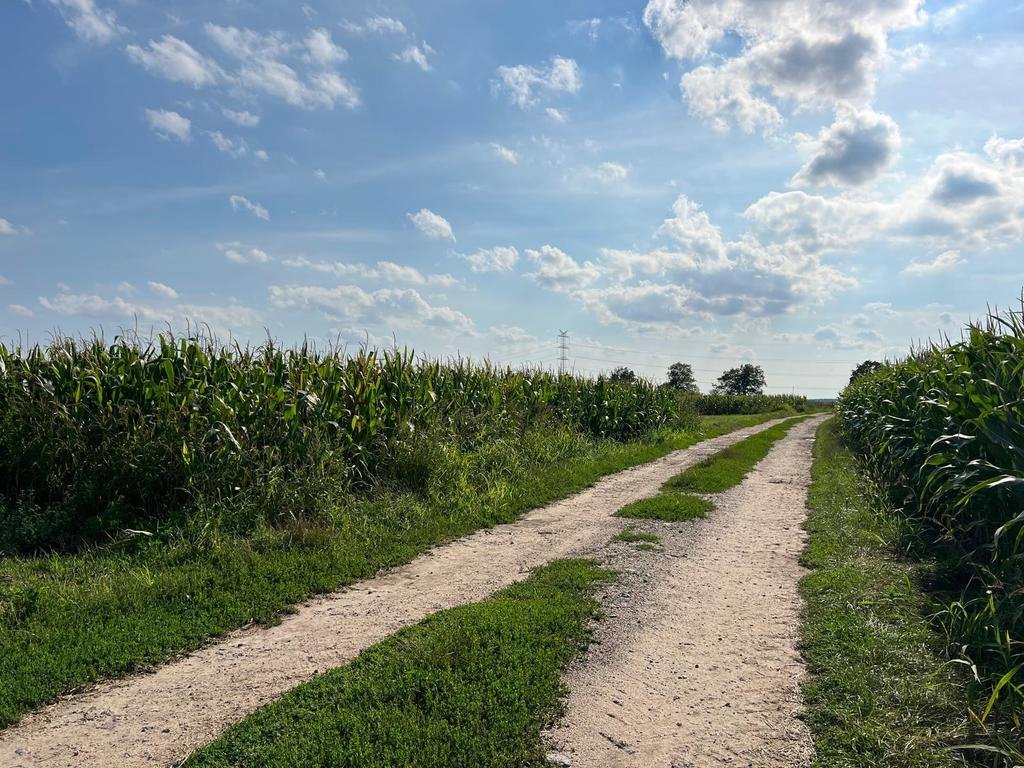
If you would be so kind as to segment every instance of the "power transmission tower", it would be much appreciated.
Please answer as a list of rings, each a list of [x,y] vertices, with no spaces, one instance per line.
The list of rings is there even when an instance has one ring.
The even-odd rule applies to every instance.
[[[559,356],[559,373],[564,374],[567,372],[569,347],[569,333],[565,330],[561,330],[558,336],[559,344],[558,348]]]

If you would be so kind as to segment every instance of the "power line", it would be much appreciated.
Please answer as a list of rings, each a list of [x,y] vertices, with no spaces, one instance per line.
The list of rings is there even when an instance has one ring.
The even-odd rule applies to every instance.
[[[632,363],[628,361],[619,359],[602,358],[574,355],[573,360],[582,360],[620,365],[632,365],[636,367],[642,367],[653,368],[657,366],[643,363]],[[806,374],[796,373],[794,374],[779,374],[789,377],[823,379],[833,379],[837,377],[845,376],[845,374]],[[716,375],[722,372],[717,370],[692,368],[694,372]]]
[[[576,342],[575,347],[614,352],[624,352],[651,357],[657,357],[669,360],[689,359],[720,360],[728,356],[706,356],[687,354],[673,355],[673,354],[653,352],[642,350],[613,347],[604,345],[594,345]],[[858,361],[846,360],[809,360],[795,361],[791,358],[766,358],[755,355],[752,357],[760,362],[794,362],[816,364],[856,365]]]

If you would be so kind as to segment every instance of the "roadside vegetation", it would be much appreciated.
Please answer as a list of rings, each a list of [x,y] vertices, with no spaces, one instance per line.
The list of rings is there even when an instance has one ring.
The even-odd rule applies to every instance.
[[[515,768],[545,765],[540,732],[561,714],[562,671],[589,641],[589,623],[599,615],[594,590],[612,575],[583,560],[555,561],[488,600],[438,613],[366,650],[356,661],[304,684],[240,722],[212,744],[198,751],[184,765],[190,768],[264,767],[314,765],[360,768],[487,766]]]
[[[870,765],[891,768],[940,768],[965,765],[963,755],[949,747],[963,743],[967,733],[964,684],[969,674],[965,668],[945,663],[943,638],[927,619],[932,604],[924,588],[935,578],[937,563],[907,556],[908,524],[859,473],[856,461],[840,442],[835,420],[826,421],[817,431],[806,527],[809,535],[803,563],[812,570],[800,586],[806,604],[801,647],[811,676],[805,685],[806,717],[815,739],[815,768],[859,768]]]
[[[836,404],[844,439],[892,505],[920,535],[913,544],[942,565],[929,591],[938,603],[934,621],[944,634],[949,658],[962,663],[976,675],[968,688],[969,703],[966,710],[978,748],[972,756],[982,764],[1006,766],[1024,763],[1024,467],[1024,321],[1020,312],[991,315],[984,321],[967,327],[960,342],[948,342],[913,351],[906,360],[859,372]]]
[[[304,350],[222,350],[199,340],[161,340],[150,347],[57,344],[46,350],[0,350],[0,567],[0,727],[56,696],[95,681],[150,667],[250,622],[273,622],[288,606],[408,561],[433,544],[514,519],[530,509],[575,493],[606,474],[649,461],[703,439],[767,420],[780,414],[698,417],[674,393],[642,382],[626,385],[533,372],[415,361],[407,356],[360,352],[353,358]]]

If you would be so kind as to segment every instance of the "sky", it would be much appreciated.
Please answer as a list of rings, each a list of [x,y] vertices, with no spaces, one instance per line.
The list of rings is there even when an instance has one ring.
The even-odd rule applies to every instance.
[[[675,360],[691,363],[705,391],[724,369],[748,361],[765,367],[769,391],[834,396],[859,361],[899,356],[912,344],[951,335],[990,306],[1011,307],[1024,285],[1024,5],[1014,0],[648,0],[370,0],[1,0],[0,34],[0,343],[44,342],[53,334],[207,327],[223,339],[407,346],[429,356],[463,355],[515,365],[558,366],[557,333],[568,331],[569,367],[588,375],[625,365],[656,381]]]

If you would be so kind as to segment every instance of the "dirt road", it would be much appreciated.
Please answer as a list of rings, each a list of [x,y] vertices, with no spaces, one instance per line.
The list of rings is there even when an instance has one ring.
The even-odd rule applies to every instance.
[[[609,616],[597,626],[596,642],[567,677],[570,691],[565,719],[547,735],[557,761],[582,768],[806,768],[814,753],[807,728],[797,717],[801,704],[799,685],[804,670],[797,647],[800,612],[799,581],[805,571],[799,566],[814,433],[820,417],[795,426],[740,485],[716,497],[717,507],[705,520],[681,524],[648,522],[638,526],[661,537],[661,551],[642,552],[622,543],[609,549],[608,563],[623,574],[603,598]]]
[[[173,765],[240,719],[318,673],[345,664],[370,645],[436,611],[479,600],[526,576],[531,569],[556,559],[597,552],[625,523],[611,515],[627,503],[655,494],[666,479],[707,456],[776,422],[772,422],[710,440],[645,465],[609,476],[569,499],[533,511],[516,523],[485,530],[430,551],[405,566],[303,606],[277,626],[238,631],[193,654],[150,673],[101,684],[90,691],[61,700],[0,733],[0,765],[11,768],[129,768]]]

